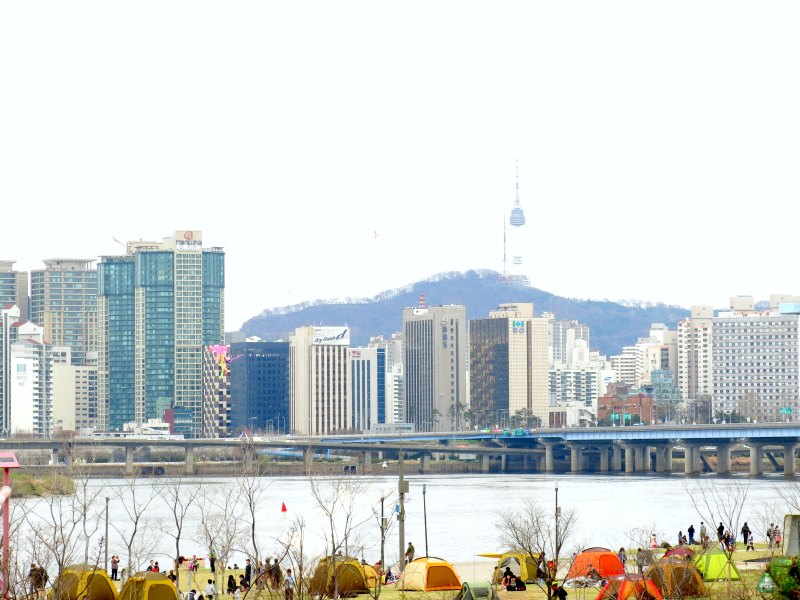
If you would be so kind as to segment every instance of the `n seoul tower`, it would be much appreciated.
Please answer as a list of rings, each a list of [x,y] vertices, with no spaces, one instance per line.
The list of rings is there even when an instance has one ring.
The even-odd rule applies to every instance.
[[[504,221],[504,268],[503,279],[511,285],[520,286],[529,286],[529,280],[524,271],[523,251],[524,239],[523,227],[526,221],[520,202],[519,193],[519,171],[517,158],[516,167],[516,194],[514,206],[510,214],[509,223],[512,229],[507,233]],[[511,258],[511,270],[507,270],[507,254],[510,250]]]

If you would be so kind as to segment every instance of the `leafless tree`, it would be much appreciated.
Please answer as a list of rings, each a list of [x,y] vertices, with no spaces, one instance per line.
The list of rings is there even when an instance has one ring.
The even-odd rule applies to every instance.
[[[553,596],[553,584],[556,580],[560,558],[563,549],[575,532],[577,516],[574,510],[560,508],[557,513],[550,508],[545,508],[533,501],[527,500],[520,509],[501,512],[498,526],[501,542],[507,547],[524,553],[535,563],[539,565],[539,575],[542,575],[541,579],[537,578],[537,584],[546,593],[548,600]]]
[[[289,524],[285,533],[274,540],[282,555],[283,560],[287,561],[294,574],[296,586],[295,591],[298,600],[308,597],[309,584],[312,578],[316,561],[307,554],[306,537],[308,533],[308,525],[303,517],[295,517]]]
[[[244,461],[236,476],[236,487],[242,509],[246,515],[245,522],[247,526],[248,538],[246,544],[246,552],[256,566],[261,558],[261,554],[256,531],[256,526],[258,519],[258,513],[269,484],[263,464],[258,461],[252,466],[248,465],[248,461]]]
[[[181,477],[177,476],[166,480],[161,486],[158,491],[172,518],[168,526],[161,531],[175,540],[174,568],[177,575],[179,570],[181,553],[180,548],[185,520],[190,509],[196,500],[201,486],[192,486],[186,485]],[[180,578],[175,581],[177,590],[180,595]]]
[[[685,483],[685,488],[698,516],[710,526],[712,539],[717,539],[714,530],[717,523],[721,524],[723,530],[728,532],[735,538],[743,523],[742,516],[749,493],[750,485],[749,479],[731,479],[724,482],[699,478]],[[727,545],[719,543],[720,548],[726,555],[728,562],[726,577],[727,581],[731,582],[731,570],[733,551],[733,545]]]
[[[309,476],[311,494],[323,514],[324,521],[323,530],[320,532],[326,544],[326,549],[333,563],[333,572],[337,573],[336,563],[339,558],[357,555],[360,549],[359,526],[371,520],[371,514],[362,519],[358,512],[358,502],[362,497],[366,489],[366,480],[352,471],[341,474],[328,473],[327,475],[313,474]],[[333,598],[339,598],[339,586],[338,578],[334,577]]]
[[[227,486],[202,488],[198,499],[201,516],[201,528],[205,545],[216,552],[217,558],[215,573],[218,577],[215,583],[220,590],[220,585],[224,585],[226,567],[233,552],[238,546],[242,533],[242,529],[239,514],[241,507],[238,488]]]
[[[120,504],[127,518],[123,519],[114,518],[110,523],[113,528],[122,539],[127,552],[127,573],[132,574],[144,560],[154,552],[157,541],[154,536],[146,536],[142,534],[151,528],[149,528],[150,523],[146,516],[152,503],[157,496],[153,493],[152,488],[137,485],[137,480],[133,477],[127,477],[125,484],[117,493],[117,498],[121,500]]]

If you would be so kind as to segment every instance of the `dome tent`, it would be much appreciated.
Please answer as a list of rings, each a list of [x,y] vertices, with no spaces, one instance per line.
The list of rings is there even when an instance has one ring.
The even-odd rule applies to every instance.
[[[99,567],[82,564],[77,564],[65,568],[54,583],[51,592],[48,596],[58,600],[81,600],[87,598],[94,600],[117,600],[117,591],[105,570]]]
[[[127,579],[119,594],[118,600],[178,600],[177,592],[174,584],[165,574],[153,572],[138,572]]]
[[[570,579],[587,576],[591,566],[595,569],[601,577],[606,578],[615,575],[620,575],[624,573],[624,567],[617,554],[606,548],[592,547],[582,551],[575,557],[567,575],[566,580]]]
[[[367,579],[364,568],[356,558],[336,555],[325,557],[320,560],[309,585],[309,594],[333,597],[336,591],[341,595],[351,595],[368,592]]]
[[[415,560],[406,565],[398,582],[397,589],[405,591],[444,591],[451,590],[456,591],[461,590],[462,584],[452,565],[443,559],[432,557],[422,557]]]

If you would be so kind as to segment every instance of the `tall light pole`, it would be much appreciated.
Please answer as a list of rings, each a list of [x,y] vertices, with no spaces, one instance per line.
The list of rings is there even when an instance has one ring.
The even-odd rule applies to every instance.
[[[557,561],[559,552],[559,532],[560,510],[558,503],[558,482],[556,479],[555,484],[555,535],[553,551],[554,555],[552,560]],[[555,568],[557,573],[558,566],[557,562],[555,562]],[[556,573],[552,573],[552,578],[556,578]]]
[[[109,498],[107,495],[105,498],[105,539],[104,537],[105,545],[105,569],[108,573],[108,547],[109,525]]]
[[[404,460],[402,446],[400,446],[399,455],[398,485],[399,501],[399,508],[397,517],[398,521],[399,539],[399,552],[400,572],[403,572],[405,565],[405,519],[404,498],[409,488],[408,482],[404,481]]]

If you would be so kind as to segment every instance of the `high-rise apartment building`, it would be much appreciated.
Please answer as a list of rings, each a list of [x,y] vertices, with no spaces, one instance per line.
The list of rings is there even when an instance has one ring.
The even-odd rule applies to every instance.
[[[285,341],[267,342],[257,338],[231,344],[230,354],[231,404],[231,431],[252,430],[287,433],[290,414],[290,343]]]
[[[554,313],[543,313],[542,317],[547,318],[550,323],[550,359],[551,365],[558,367],[572,366],[572,357],[577,344],[582,340],[585,344],[586,348],[590,348],[590,330],[588,325],[581,324],[576,320],[556,320]]]
[[[16,340],[10,345],[10,370],[12,378],[9,394],[9,435],[27,435],[46,436],[51,433],[52,421],[52,357],[50,346],[44,343],[43,328],[30,322],[16,325]]]
[[[70,348],[73,364],[80,365],[86,364],[87,353],[96,351],[96,338],[97,293],[98,285],[97,272],[91,259],[45,259],[45,269],[31,271],[30,320],[43,328],[45,342],[54,346],[65,346]]]
[[[714,313],[713,306],[692,306],[690,317],[678,323],[677,384],[683,399],[711,398],[713,392],[712,369],[712,358],[713,328],[712,324]]]
[[[474,319],[469,322],[470,344],[470,405],[479,425],[509,423],[515,420],[523,424],[531,424],[533,418],[541,424],[548,424],[549,400],[549,356],[548,343],[551,321],[546,317],[534,317],[534,305],[530,303],[501,304],[496,311],[490,311],[488,319]]]
[[[348,327],[315,327],[307,326],[296,329],[290,337],[291,390],[290,403],[290,428],[292,433],[303,435],[323,435],[351,430],[352,418],[348,392],[348,350],[350,342],[350,331]]]
[[[0,401],[2,405],[0,412],[0,434],[6,436],[10,430],[10,397],[12,386],[11,355],[11,345],[16,341],[17,329],[20,324],[20,308],[15,304],[10,303],[0,306]]]
[[[746,418],[760,422],[795,421],[800,410],[800,317],[800,305],[781,306],[778,311],[756,311],[738,296],[732,306],[744,307],[742,311],[722,312],[713,318],[713,341],[712,358],[713,380],[713,410],[715,414],[735,412]]]
[[[439,306],[426,308],[423,301],[418,308],[406,308],[403,313],[404,337],[405,412],[407,421],[413,423],[418,431],[449,431],[461,429],[464,425],[462,415],[469,406],[469,399],[467,395],[467,331],[466,308],[460,305]]]
[[[231,421],[232,406],[231,399],[231,384],[229,362],[230,357],[228,345],[213,345],[204,347],[203,364],[203,425],[202,438],[228,438],[232,432]]]
[[[29,315],[29,306],[28,273],[14,271],[13,266],[16,261],[10,260],[0,260],[0,307],[10,304],[15,304],[19,309],[21,318],[28,321]]]
[[[203,410],[202,378],[204,346],[224,343],[224,250],[215,247],[203,248],[201,231],[177,231],[174,236],[159,242],[128,242],[126,256],[103,257],[99,269],[98,334],[99,420],[111,429],[120,429],[125,422],[142,423],[151,418],[162,418],[169,408],[176,416],[176,433],[197,436],[202,432]]]

